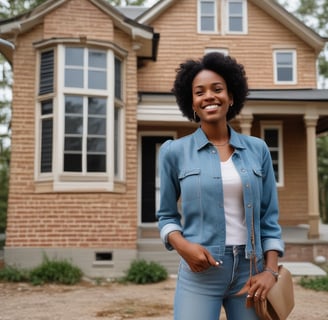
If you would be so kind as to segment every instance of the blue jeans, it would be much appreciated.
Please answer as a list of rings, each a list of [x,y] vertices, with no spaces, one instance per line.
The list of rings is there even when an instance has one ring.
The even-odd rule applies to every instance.
[[[249,260],[245,259],[245,246],[227,246],[224,257],[215,257],[213,258],[223,260],[223,264],[218,267],[212,267],[202,272],[192,272],[185,261],[181,259],[177,282],[174,305],[174,320],[218,320],[220,315],[222,305],[226,311],[227,320],[259,320],[253,308],[246,308],[246,295],[238,296],[234,295],[244,286],[250,275],[250,267]],[[263,261],[259,261],[257,266],[259,271],[263,269]]]

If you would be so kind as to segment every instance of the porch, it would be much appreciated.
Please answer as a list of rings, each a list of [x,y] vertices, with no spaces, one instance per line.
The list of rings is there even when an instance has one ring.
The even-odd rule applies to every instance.
[[[285,256],[279,261],[286,266],[294,276],[305,275],[325,275],[325,272],[317,266],[316,259],[321,256],[325,258],[327,264],[328,258],[328,225],[319,223],[319,238],[315,239],[308,239],[309,226],[307,225],[290,226],[282,228],[282,233],[285,244]],[[158,236],[156,239],[155,234],[159,234],[157,230],[151,228],[139,233],[144,236],[138,240],[138,250],[139,258],[148,260],[155,261],[165,266],[170,274],[176,274],[178,268],[179,258],[178,254],[174,251],[168,251],[164,248]]]

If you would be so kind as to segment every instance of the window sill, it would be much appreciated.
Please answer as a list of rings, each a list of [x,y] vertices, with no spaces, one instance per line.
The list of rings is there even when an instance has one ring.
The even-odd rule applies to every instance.
[[[99,192],[122,193],[126,193],[126,186],[125,182],[113,182],[91,181],[93,182],[87,181],[82,181],[78,182],[74,181],[67,181],[63,182],[53,181],[35,181],[35,193],[55,193],[60,192],[81,193],[88,192],[88,193],[92,192],[94,193]]]

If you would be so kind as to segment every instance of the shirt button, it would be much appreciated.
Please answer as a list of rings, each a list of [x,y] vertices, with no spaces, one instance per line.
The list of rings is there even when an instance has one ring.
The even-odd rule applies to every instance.
[[[247,183],[246,186],[246,188],[249,188],[250,185]]]
[[[248,204],[247,207],[250,208],[252,207],[252,204]]]

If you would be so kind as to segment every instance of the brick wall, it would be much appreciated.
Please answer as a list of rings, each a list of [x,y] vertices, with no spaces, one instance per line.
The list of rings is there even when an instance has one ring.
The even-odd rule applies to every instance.
[[[135,72],[136,68],[136,56],[132,49],[130,37],[114,28],[108,16],[97,8],[89,1],[71,0],[49,14],[43,23],[18,38],[14,59],[15,81],[13,87],[12,154],[11,163],[10,190],[8,208],[7,248],[22,247],[98,247],[135,249],[137,234],[137,131],[136,116],[137,88]],[[97,39],[115,43],[129,52],[126,61],[126,77],[128,85],[126,89],[125,124],[126,133],[125,168],[126,181],[124,191],[120,193],[101,192],[97,193],[68,193],[50,192],[36,193],[37,184],[34,180],[35,158],[35,144],[37,140],[35,133],[36,85],[37,73],[37,53],[33,46],[35,42],[45,39],[60,37],[69,37],[78,39],[82,34],[89,39]]]

